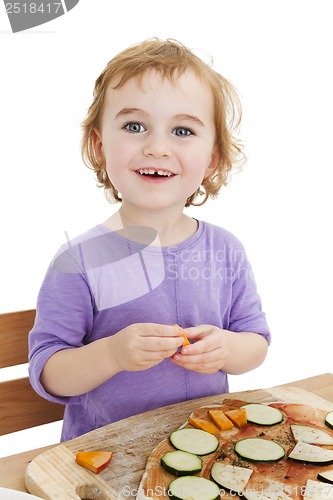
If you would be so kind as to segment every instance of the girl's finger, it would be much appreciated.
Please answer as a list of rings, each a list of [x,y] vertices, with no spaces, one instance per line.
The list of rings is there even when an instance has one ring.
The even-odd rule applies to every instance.
[[[144,351],[155,352],[164,352],[169,351],[173,353],[183,344],[183,339],[182,335],[177,337],[148,337],[143,340],[140,348]]]
[[[176,353],[174,357],[182,363],[187,366],[204,363],[206,364],[215,363],[220,363],[224,356],[223,349],[218,347],[208,351],[201,351],[200,353],[188,355],[183,355],[182,350]]]
[[[204,337],[189,345],[183,346],[181,350],[181,354],[185,356],[190,355],[192,356],[197,355],[201,355],[205,353],[208,353],[215,350],[217,348],[215,340],[208,337]]]
[[[221,362],[217,362],[217,360],[210,360],[212,361],[201,359],[197,359],[196,362],[189,362],[183,359],[185,357],[180,357],[176,354],[170,358],[173,363],[186,369],[202,373],[213,373],[219,369]]]
[[[168,325],[162,324],[148,323],[140,326],[140,335],[143,337],[180,337],[182,334],[182,328],[177,325]]]
[[[193,327],[185,328],[184,327],[183,331],[187,338],[193,340],[199,337],[205,333],[209,329],[205,326],[207,325],[201,325]]]

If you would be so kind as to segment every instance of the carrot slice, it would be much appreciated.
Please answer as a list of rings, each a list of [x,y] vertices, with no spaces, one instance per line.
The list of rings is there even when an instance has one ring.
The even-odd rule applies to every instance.
[[[190,343],[186,336],[184,332],[182,332],[182,335],[184,339],[184,341],[182,345],[182,346],[189,345]]]
[[[184,332],[182,330],[181,334],[184,340],[183,344],[182,345],[182,346],[189,345],[190,343],[186,336]],[[179,326],[178,324],[174,324],[171,326]]]
[[[189,423],[195,428],[203,430],[212,434],[217,434],[218,430],[215,425],[210,422],[209,421],[202,418],[196,417],[190,417],[189,419]]]
[[[231,420],[227,417],[223,411],[221,410],[215,409],[217,410],[208,410],[208,414],[210,418],[214,423],[220,430],[227,430],[233,428],[233,424]]]
[[[240,409],[230,410],[225,412],[225,414],[236,426],[240,428],[244,427],[247,423],[247,419],[246,410],[245,408],[238,408]]]
[[[107,467],[111,460],[112,456],[112,452],[100,451],[81,451],[76,454],[76,462],[83,467],[97,474]]]

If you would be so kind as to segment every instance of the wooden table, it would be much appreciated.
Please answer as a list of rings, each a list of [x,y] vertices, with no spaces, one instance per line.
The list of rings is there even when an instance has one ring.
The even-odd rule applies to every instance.
[[[0,487],[6,487],[20,491],[27,492],[24,482],[25,471],[30,461],[36,457],[36,456],[53,447],[52,445],[44,448],[35,449],[30,451],[0,459]],[[333,374],[329,373],[324,374],[297,381],[291,382],[282,386],[292,386],[301,388],[306,390],[329,401],[333,402]],[[186,406],[184,408],[184,421],[188,415],[188,410]]]

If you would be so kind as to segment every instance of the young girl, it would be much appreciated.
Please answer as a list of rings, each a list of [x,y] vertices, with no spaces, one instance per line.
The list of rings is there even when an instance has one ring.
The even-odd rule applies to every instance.
[[[67,440],[109,423],[138,413],[185,400],[228,392],[227,373],[238,374],[257,368],[265,358],[270,336],[249,262],[240,241],[226,230],[184,215],[184,207],[205,202],[207,198],[216,196],[242,152],[232,136],[237,120],[238,98],[230,83],[179,42],[152,39],[131,47],[111,60],[96,82],[93,101],[83,125],[83,155],[110,197],[120,202],[119,212],[61,248],[49,268],[39,294],[36,321],[29,337],[30,357],[30,380],[35,390],[43,397],[66,405],[62,436],[62,440]],[[191,342],[183,347],[182,329]]]

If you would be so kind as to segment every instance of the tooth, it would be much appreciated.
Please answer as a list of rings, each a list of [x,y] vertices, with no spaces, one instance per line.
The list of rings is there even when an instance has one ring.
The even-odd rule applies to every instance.
[[[158,175],[165,176],[170,176],[173,174],[170,172],[162,170],[159,170],[157,171]]]
[[[169,177],[173,175],[171,172],[162,170],[148,169],[139,169],[139,172],[142,176],[143,174],[148,175],[153,175],[156,173],[161,176],[165,176]]]

